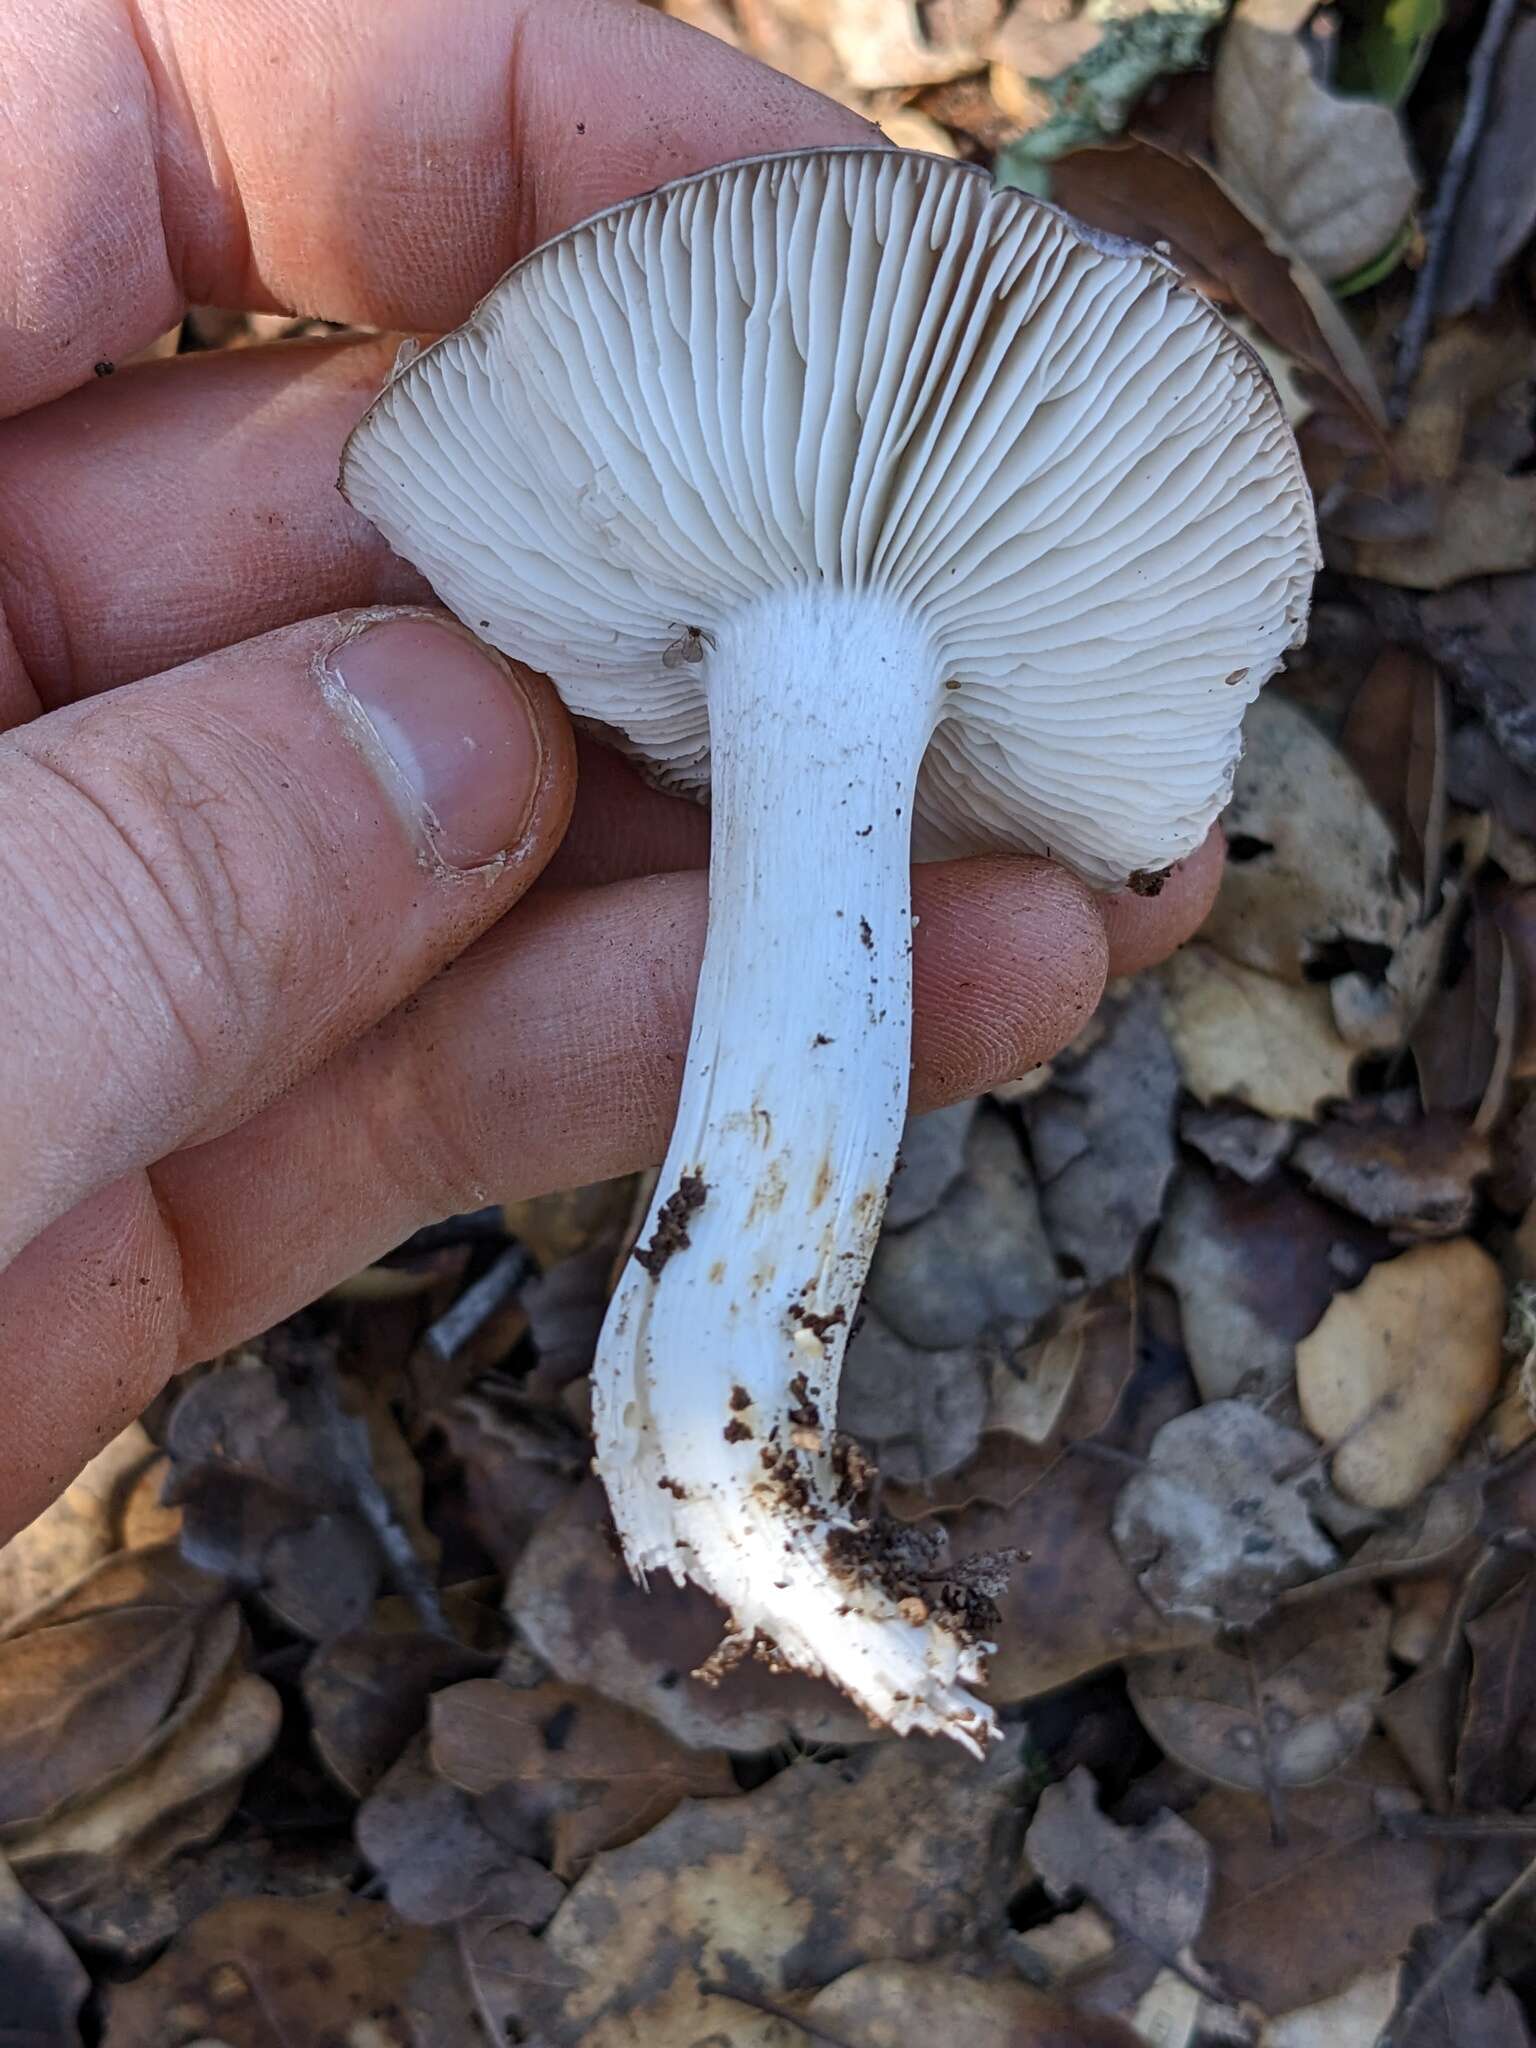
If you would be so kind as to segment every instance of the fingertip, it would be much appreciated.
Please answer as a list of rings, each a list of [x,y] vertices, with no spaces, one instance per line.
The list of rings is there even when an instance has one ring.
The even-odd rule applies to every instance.
[[[1197,851],[1174,866],[1158,896],[1144,896],[1127,889],[1098,897],[1097,904],[1108,942],[1111,975],[1118,977],[1133,975],[1169,956],[1193,936],[1209,913],[1219,889],[1225,863],[1225,840],[1219,825],[1214,825]]]
[[[920,868],[916,873],[915,1006],[913,1108],[920,1110],[977,1094],[1029,1071],[1072,1041],[1101,998],[1111,962],[1100,904],[1085,885],[1057,866],[1043,861],[988,856]]]

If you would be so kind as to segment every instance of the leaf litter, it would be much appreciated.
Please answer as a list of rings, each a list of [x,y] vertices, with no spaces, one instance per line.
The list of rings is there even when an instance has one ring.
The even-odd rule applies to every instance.
[[[1297,426],[1326,546],[1311,639],[1250,713],[1217,904],[1197,942],[1109,999],[1051,1067],[910,1124],[838,1422],[874,1470],[874,1504],[921,1552],[999,1588],[990,1688],[1006,1738],[987,1763],[879,1737],[830,1690],[747,1661],[704,1678],[723,1622],[703,1595],[629,1580],[591,1475],[586,1375],[614,1273],[630,1246],[644,1176],[444,1220],[281,1327],[178,1382],[0,1557],[0,2040],[10,2043],[548,2043],[876,2048],[928,2034],[978,2048],[1528,2048],[1536,1982],[1536,1478],[1530,1291],[1536,1284],[1536,189],[1528,12],[1425,0],[1188,0],[645,0],[846,102],[905,145],[962,157],[1157,250],[1258,349]],[[258,345],[317,325],[196,310],[158,350]]]

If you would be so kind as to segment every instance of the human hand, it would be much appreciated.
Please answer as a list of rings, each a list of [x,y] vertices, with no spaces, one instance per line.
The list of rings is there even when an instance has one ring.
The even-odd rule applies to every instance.
[[[569,728],[548,685],[489,662],[467,637],[422,611],[430,595],[334,491],[340,443],[384,378],[394,343],[345,341],[196,356],[93,376],[171,326],[189,301],[299,311],[382,329],[447,329],[520,253],[600,206],[709,164],[771,149],[869,138],[859,118],[626,0],[83,0],[62,19],[44,0],[7,0],[0,35],[10,112],[0,165],[0,700],[0,1539],[30,1519],[175,1370],[267,1326],[437,1215],[630,1170],[660,1155],[676,1096],[705,918],[703,814],[646,790],[614,756],[583,746],[579,798]],[[1110,973],[1131,971],[1179,944],[1205,913],[1220,864],[1214,840],[1153,901],[1098,898],[1044,862],[977,859],[919,873],[914,1107],[973,1094],[1047,1057],[1078,1030]],[[407,769],[376,766],[380,735]]]

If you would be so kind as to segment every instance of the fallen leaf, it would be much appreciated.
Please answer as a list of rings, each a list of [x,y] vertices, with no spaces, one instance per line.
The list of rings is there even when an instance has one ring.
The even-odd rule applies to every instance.
[[[1493,79],[1489,109],[1457,211],[1438,302],[1442,318],[1492,303],[1502,273],[1536,227],[1536,131],[1529,114],[1536,101],[1536,21],[1518,13],[1509,29]]]
[[[972,1344],[989,1324],[1003,1320],[1028,1323],[1047,1312],[1059,1297],[1060,1283],[1027,1160],[1006,1117],[987,1107],[976,1115],[967,1140],[965,1172],[927,1218],[896,1234],[881,1236],[864,1290],[868,1304],[907,1343],[934,1351]]]
[[[1077,150],[1052,167],[1052,194],[1070,213],[1106,231],[1163,250],[1196,289],[1247,317],[1282,353],[1318,380],[1357,432],[1357,448],[1379,448],[1385,429],[1385,412],[1369,361],[1349,322],[1315,274],[1290,253],[1273,246],[1264,223],[1252,216],[1207,165],[1188,154],[1140,136],[1096,148]]]
[[[957,2048],[1137,2048],[1142,2037],[1116,2019],[1081,2012],[1016,1982],[959,1975],[939,1965],[886,1961],[862,1965],[842,1975],[806,2003],[804,2015],[848,2048],[909,2048],[918,2039],[950,2042]]]
[[[1445,851],[1447,792],[1448,717],[1445,687],[1436,667],[1420,651],[1391,645],[1379,655],[1353,697],[1340,737],[1340,746],[1394,832],[1408,878],[1423,905],[1432,909],[1438,898]]]
[[[1127,1481],[1115,1506],[1114,1538],[1140,1586],[1160,1611],[1228,1627],[1248,1626],[1261,1619],[1283,1589],[1318,1577],[1338,1564],[1338,1551],[1313,1516],[1324,1488],[1312,1465],[1316,1447],[1302,1433],[1286,1427],[1244,1401],[1214,1402],[1165,1424],[1151,1446],[1145,1468]]]
[[[1390,630],[1413,633],[1431,657],[1448,673],[1459,692],[1481,716],[1512,763],[1527,774],[1536,774],[1536,624],[1536,572],[1517,575],[1479,578],[1415,602],[1398,601],[1386,614]]]
[[[173,1550],[150,1550],[109,1557],[58,1597],[0,1632],[0,1827],[35,1821],[130,1765],[150,1743],[181,1692],[198,1640],[228,1596],[223,1582],[183,1562]]]
[[[1457,1806],[1468,1811],[1521,1811],[1536,1793],[1536,1575],[1528,1572],[1521,1581],[1464,1625],[1471,1662],[1455,1766],[1454,1791]]]
[[[137,1471],[154,1457],[154,1447],[141,1424],[133,1423],[99,1452],[65,1491],[39,1517],[0,1548],[0,1625],[56,1594],[117,1548],[116,1513],[119,1497]]]
[[[1270,1116],[1312,1121],[1327,1101],[1348,1096],[1356,1053],[1338,1034],[1326,987],[1297,987],[1228,960],[1209,945],[1197,942],[1176,953],[1160,971],[1166,998],[1168,1030],[1188,1088],[1205,1106],[1223,1100],[1245,1105]]]
[[[78,2012],[90,1988],[89,1977],[64,1937],[22,1889],[6,1862],[0,1857],[0,2041],[8,2048],[79,2048]]]
[[[978,1110],[975,1101],[966,1101],[908,1119],[902,1136],[897,1167],[882,1224],[884,1232],[900,1232],[929,1215],[959,1179],[965,1168],[966,1144]]]
[[[1233,1995],[1275,2015],[1336,1996],[1366,1974],[1394,1964],[1417,1926],[1434,1917],[1443,1846],[1424,1839],[1384,1842],[1379,1801],[1413,1804],[1402,1769],[1385,1745],[1373,1740],[1338,1779],[1288,1792],[1285,1803],[1285,1840],[1275,1841],[1268,1802],[1258,1794],[1217,1786],[1186,1811],[1186,1819],[1210,1846],[1218,1873],[1215,1898],[1197,1948],[1201,1961],[1217,1974]]]
[[[1095,1904],[1122,1937],[1142,1950],[1144,1960],[1132,1999],[1151,1984],[1159,1966],[1171,1965],[1188,1976],[1203,1977],[1190,1952],[1210,1908],[1216,1870],[1207,1844],[1183,1819],[1166,1810],[1137,1829],[1119,1826],[1099,1810],[1095,1779],[1081,1766],[1061,1782],[1042,1791],[1024,1843],[1030,1866],[1058,1902],[1083,1894]]]
[[[1387,1248],[1385,1241],[1333,1210],[1282,1175],[1252,1188],[1191,1165],[1180,1168],[1149,1263],[1149,1270],[1175,1290],[1191,1368],[1204,1400],[1225,1399],[1240,1391],[1262,1399],[1288,1385],[1293,1375],[1297,1341],[1314,1328],[1339,1287],[1357,1280]]]
[[[1536,477],[1503,474],[1490,463],[1471,463],[1445,487],[1437,504],[1435,530],[1426,536],[1360,541],[1353,550],[1349,565],[1355,574],[1413,590],[1441,591],[1472,578],[1529,570],[1536,565]]]
[[[1519,977],[1511,941],[1486,890],[1474,889],[1464,937],[1464,958],[1454,979],[1436,989],[1409,1036],[1422,1096],[1426,1109],[1470,1112],[1476,1130],[1490,1130],[1497,1121],[1505,1103],[1517,1045]]]
[[[871,1308],[865,1307],[848,1347],[838,1391],[838,1428],[864,1447],[886,1483],[920,1488],[963,1465],[974,1454],[987,1414],[986,1373],[980,1346],[929,1350],[905,1341]]]
[[[742,1660],[711,1685],[693,1675],[715,1650],[724,1632],[725,1619],[719,1607],[701,1591],[653,1578],[644,1590],[636,1584],[618,1551],[601,1486],[590,1478],[535,1533],[507,1583],[507,1613],[553,1675],[649,1716],[687,1747],[765,1750],[789,1740],[839,1742],[868,1740],[865,1720],[831,1685],[795,1674],[775,1674],[753,1659]]]
[[[1337,1295],[1314,1331],[1297,1348],[1297,1380],[1302,1412],[1309,1428],[1330,1447],[1333,1483],[1345,1498],[1373,1508],[1395,1508],[1410,1502],[1449,1464],[1466,1435],[1486,1411],[1499,1386],[1504,1325],[1504,1285],[1494,1260],[1467,1238],[1423,1245],[1374,1267],[1357,1289]]]
[[[597,1857],[550,1924],[542,1945],[546,1962],[576,1982],[567,1990],[534,1985],[519,2019],[527,2031],[554,2048],[640,2048],[640,2044],[738,2038],[729,2030],[742,2014],[729,1992],[776,2000],[825,1984],[862,1964],[888,1960],[953,1962],[1001,1931],[1018,1834],[1020,1739],[1013,1734],[981,1763],[909,1744],[871,1745],[836,1763],[800,1761],[740,1799],[686,1802],[640,1840]]]
[[[1184,1143],[1201,1154],[1208,1161],[1252,1185],[1268,1181],[1285,1158],[1296,1138],[1296,1127],[1287,1120],[1272,1119],[1255,1112],[1223,1107],[1211,1109],[1187,1105],[1180,1116],[1179,1135]]]
[[[505,1794],[494,1807],[499,1825],[510,1806],[549,1833],[553,1873],[566,1882],[576,1877],[596,1853],[638,1838],[664,1818],[684,1798],[725,1798],[739,1791],[725,1753],[687,1750],[648,1719],[589,1692],[555,1682],[521,1690],[486,1678],[450,1687],[432,1698],[428,1757],[440,1776],[473,1796]]]
[[[1328,1999],[1302,2007],[1265,2022],[1256,2048],[1375,2048],[1398,1999],[1399,1969],[1385,1968],[1360,1977],[1345,1990]]]
[[[1001,8],[987,9],[978,22],[978,33],[951,41],[927,33],[916,0],[829,0],[827,30],[832,49],[851,84],[864,90],[938,83],[980,68],[985,40]]]
[[[1480,1181],[1491,1169],[1491,1142],[1462,1119],[1446,1113],[1433,1114],[1407,1125],[1383,1118],[1370,1121],[1330,1120],[1300,1141],[1291,1159],[1295,1167],[1319,1194],[1394,1234],[1414,1238],[1454,1235],[1469,1228],[1476,1205]]]
[[[1396,835],[1347,757],[1299,706],[1272,690],[1258,697],[1244,721],[1245,750],[1223,822],[1230,852],[1218,898],[1202,930],[1202,940],[1232,961],[1299,985],[1354,967],[1372,966],[1383,973],[1417,915],[1419,903],[1402,878]]]
[[[429,1696],[440,1687],[492,1673],[497,1660],[489,1649],[419,1629],[376,1626],[335,1637],[306,1662],[301,1681],[316,1750],[332,1777],[357,1799],[365,1798],[425,1721]]]
[[[221,2048],[285,2048],[286,2043],[367,2042],[369,2048],[420,2048],[407,2009],[411,1981],[432,1946],[431,1934],[402,1924],[387,1905],[341,1892],[306,1900],[232,1899],[198,1918],[144,1974],[108,1990],[104,2048],[177,2048],[177,2044],[219,2043]]]
[[[565,1502],[588,1469],[591,1442],[566,1416],[528,1398],[525,1382],[508,1385],[501,1376],[487,1375],[433,1416],[462,1470],[469,1521],[477,1538],[502,1571],[509,1571],[537,1529]],[[583,1337],[566,1354],[550,1360],[560,1381],[588,1371],[607,1298],[606,1284],[591,1295],[597,1311]],[[556,1269],[551,1281],[575,1274],[588,1262],[584,1253]]]
[[[1317,82],[1306,46],[1295,36],[1257,23],[1247,0],[1241,0],[1221,39],[1216,58],[1212,123],[1217,169],[1258,217],[1266,221],[1285,246],[1331,284],[1350,277],[1388,248],[1400,233],[1416,199],[1417,184],[1400,121],[1390,108],[1332,94]]]
[[[1103,1007],[1106,1031],[1079,1060],[1065,1054],[1056,1062],[1053,1085],[1030,1099],[1023,1111],[1046,1231],[1065,1275],[1093,1287],[1125,1271],[1158,1215],[1175,1162],[1174,1113],[1180,1085],[1179,1071],[1164,1030],[1157,990],[1151,982],[1138,982]]]
[[[1532,2039],[1519,1998],[1507,1983],[1488,1980],[1486,1931],[1464,1927],[1453,1920],[1418,1930],[1404,1965],[1399,2009],[1387,2025],[1386,2036],[1394,2048],[1529,2048]]]
[[[381,1879],[395,1912],[412,1925],[433,1926],[489,1914],[537,1929],[545,1923],[564,1897],[564,1886],[520,1847],[500,1841],[467,1793],[432,1770],[423,1735],[412,1742],[359,1808],[356,1823],[357,1845]]]
[[[1167,1753],[1208,1779],[1253,1791],[1287,1789],[1328,1778],[1349,1762],[1373,1732],[1375,1701],[1387,1690],[1391,1609],[1375,1590],[1360,1588],[1274,1616],[1244,1635],[1136,1661],[1127,1672],[1131,1698],[1142,1724]]]
[[[187,1847],[213,1839],[229,1818],[247,1776],[273,1747],[282,1717],[277,1691],[260,1677],[232,1667],[222,1682],[184,1715],[128,1773],[46,1821],[12,1832],[7,1851],[36,1898],[49,1907],[74,1905],[117,1884],[125,1867],[147,1875]]]

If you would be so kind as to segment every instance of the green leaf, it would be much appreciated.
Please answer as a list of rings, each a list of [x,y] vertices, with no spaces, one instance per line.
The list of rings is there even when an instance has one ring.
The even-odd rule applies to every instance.
[[[1365,4],[1346,8],[1335,83],[1339,91],[1364,95],[1391,106],[1402,104],[1418,78],[1432,42],[1444,19],[1444,0],[1365,0]]]

